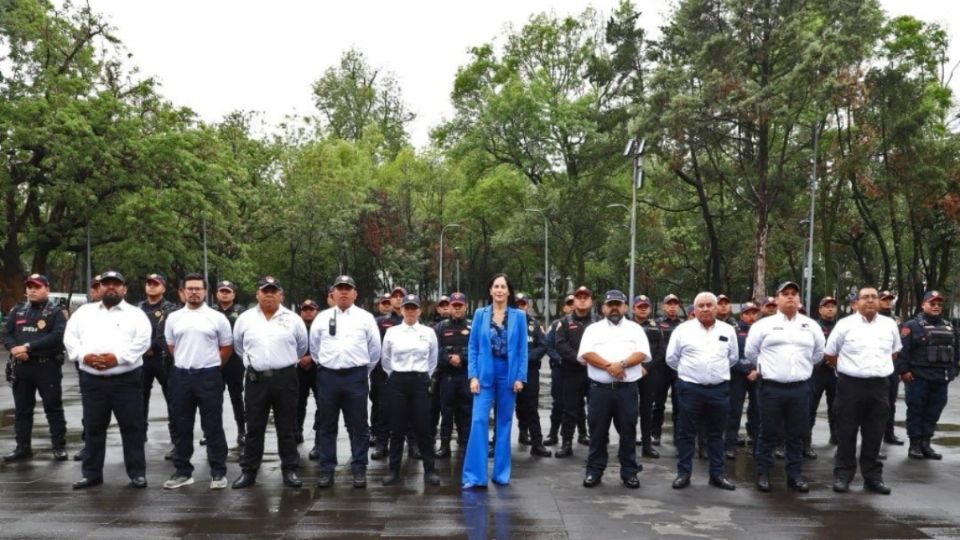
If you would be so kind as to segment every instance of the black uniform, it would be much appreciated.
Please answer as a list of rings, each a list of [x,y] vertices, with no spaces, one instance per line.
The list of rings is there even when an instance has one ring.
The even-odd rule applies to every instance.
[[[884,442],[902,445],[902,441],[897,441],[894,430],[894,426],[896,407],[896,403],[899,392],[900,384],[900,379],[897,373],[895,372],[889,376],[888,396],[889,414],[884,435]],[[892,318],[898,326],[902,325],[899,317],[893,314],[892,310],[886,310],[880,309],[877,313]]]
[[[561,357],[562,383],[563,417],[561,432],[564,447],[571,446],[575,428],[579,423],[585,421],[584,409],[589,383],[586,366],[579,363],[577,359],[581,338],[586,327],[601,318],[592,312],[583,317],[578,317],[575,311],[564,317],[557,331],[556,348]]]
[[[653,439],[660,441],[665,413],[665,404],[668,391],[670,392],[672,407],[672,420],[674,428],[674,440],[676,437],[677,431],[676,427],[679,408],[676,392],[670,389],[674,387],[677,377],[677,372],[666,365],[665,358],[666,347],[665,345],[659,357],[655,356],[650,366],[650,370],[653,375],[654,394],[651,414],[652,418],[651,434]],[[663,344],[668,344],[673,331],[683,320],[678,317],[671,319],[664,316],[655,320],[663,333]]]
[[[902,348],[896,360],[896,374],[900,375],[910,372],[914,379],[905,385],[905,400],[907,407],[907,432],[912,446],[921,445],[927,450],[942,411],[947,402],[948,383],[956,378],[960,369],[960,356],[955,329],[949,321],[941,317],[930,316],[921,312],[917,317],[906,322],[901,329]]]
[[[747,435],[752,441],[757,441],[757,431],[759,424],[759,415],[757,403],[756,382],[747,380],[747,376],[753,368],[748,364],[744,364],[745,343],[751,325],[742,320],[734,325],[737,335],[740,358],[740,362],[730,368],[730,409],[725,432],[725,452],[734,452],[738,444],[739,431],[742,419],[744,402],[748,397],[747,422],[746,427]]]
[[[836,418],[833,405],[836,394],[837,376],[836,369],[823,362],[814,367],[810,382],[811,391],[810,400],[810,431],[807,435],[805,446],[810,447],[812,443],[812,431],[815,424],[821,398],[826,392],[828,422],[831,442],[836,441]],[[817,321],[823,331],[825,342],[829,337],[830,333],[836,324],[837,319],[829,320],[820,319]]]
[[[389,441],[390,425],[387,417],[386,388],[387,375],[378,361],[370,375],[370,389],[369,398],[371,402],[370,429],[373,442],[378,448],[386,449]],[[390,314],[380,316],[375,319],[380,334],[381,344],[387,330],[402,323],[404,317],[392,310]]]
[[[147,440],[149,411],[149,405],[154,379],[160,384],[167,406],[168,428],[171,442],[175,442],[174,415],[171,408],[171,396],[168,386],[168,379],[172,363],[165,340],[163,323],[168,315],[180,307],[175,303],[162,299],[157,304],[150,304],[145,300],[138,303],[137,307],[144,311],[152,325],[152,338],[150,347],[143,357],[143,366],[142,371],[143,381],[142,390],[144,405],[144,440]]]
[[[651,353],[651,360],[644,365],[649,374],[638,380],[639,398],[639,418],[641,437],[640,441],[644,452],[648,454],[653,454],[652,444],[653,422],[652,410],[656,385],[655,378],[651,376],[654,359],[660,359],[664,358],[666,346],[663,333],[659,325],[650,319],[638,324],[643,328],[649,344]]]
[[[537,320],[529,315],[527,321],[528,339],[528,360],[527,381],[516,400],[516,412],[520,433],[528,433],[531,446],[542,446],[543,438],[538,409],[540,368],[542,359],[546,354],[545,335]]]
[[[243,389],[245,369],[241,358],[236,353],[232,353],[222,370],[223,381],[228,390],[238,432],[238,442],[245,438],[245,414],[243,398]],[[212,307],[226,316],[232,329],[238,317],[245,309],[236,303],[225,309],[217,303]]]
[[[64,352],[63,337],[66,324],[66,314],[62,307],[49,301],[34,303],[25,301],[16,305],[10,312],[5,324],[3,338],[4,346],[8,349],[29,343],[28,360],[16,362],[11,356],[15,410],[15,435],[18,449],[29,451],[31,447],[31,437],[36,396],[39,392],[48,422],[54,450],[62,450],[65,446],[66,425],[63,411],[61,383]]]
[[[299,385],[298,396],[296,430],[296,440],[298,444],[304,441],[303,431],[304,427],[307,405],[311,391],[313,392],[315,401],[317,406],[313,425],[315,444],[317,439],[316,435],[319,425],[319,404],[317,390],[317,371],[315,363],[311,360],[305,369],[298,364],[296,369]],[[304,321],[307,331],[309,337],[311,322]],[[305,356],[310,356],[309,339]]]
[[[442,417],[440,428],[441,447],[449,446],[455,424],[457,429],[457,440],[460,447],[464,449],[470,429],[473,396],[470,390],[467,375],[468,345],[471,326],[471,320],[465,318],[459,319],[447,318],[435,326],[438,342],[438,385]],[[461,362],[459,366],[450,365],[450,356],[453,354],[459,355]]]

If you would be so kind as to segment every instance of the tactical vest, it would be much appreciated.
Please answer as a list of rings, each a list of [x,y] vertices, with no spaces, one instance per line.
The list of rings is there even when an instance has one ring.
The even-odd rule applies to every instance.
[[[910,363],[919,367],[945,368],[951,366],[954,360],[954,333],[953,328],[949,323],[935,325],[926,320],[918,318],[916,322],[923,332],[923,336],[917,336],[917,340],[920,344],[915,355],[911,355]]]
[[[468,346],[471,327],[471,322],[467,319],[463,319],[455,320],[450,317],[441,321],[437,326],[438,338],[438,346],[441,351],[448,355],[455,354],[459,354],[463,364],[458,368],[453,366],[447,365],[442,368],[446,373],[458,373],[466,370],[468,355]]]
[[[30,317],[30,302],[21,302],[13,309],[14,325],[14,339],[21,345],[37,340],[41,338],[52,330],[54,323],[54,316],[58,313],[63,310],[62,306],[55,304],[48,300],[41,310],[38,316],[34,318]]]

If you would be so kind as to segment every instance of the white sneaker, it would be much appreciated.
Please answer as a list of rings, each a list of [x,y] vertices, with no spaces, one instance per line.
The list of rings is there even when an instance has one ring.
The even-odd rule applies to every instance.
[[[210,490],[218,490],[227,488],[228,483],[225,477],[221,477],[217,478],[216,477],[211,480],[210,485]]]
[[[164,483],[163,486],[164,489],[176,489],[180,487],[190,485],[194,483],[194,479],[191,477],[183,476],[179,476],[175,473],[171,478]]]

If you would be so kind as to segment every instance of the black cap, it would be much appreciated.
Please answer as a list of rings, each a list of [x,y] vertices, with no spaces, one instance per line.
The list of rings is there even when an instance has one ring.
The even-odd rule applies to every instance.
[[[573,303],[575,299],[574,295],[570,294],[565,298],[564,303],[565,305]]]
[[[604,304],[619,302],[620,303],[627,303],[628,299],[624,293],[618,290],[608,290],[604,296]]]
[[[151,273],[146,276],[145,282],[150,281],[154,281],[159,283],[165,286],[166,285],[166,281],[163,275],[158,273]]]
[[[892,292],[889,290],[885,290],[880,292],[879,299],[893,298],[896,299],[896,295]],[[934,292],[936,291],[932,291],[930,292]]]
[[[114,270],[109,270],[100,274],[100,283],[104,282],[108,280],[113,280],[118,281],[122,284],[126,284],[126,281],[123,275],[118,272]]]
[[[320,311],[320,306],[314,300],[310,299],[305,299],[300,306],[301,310],[306,308],[310,308]]]
[[[98,274],[94,276],[90,279],[90,284],[91,288],[93,285],[99,285],[101,281],[101,276],[102,275]]]
[[[580,286],[574,291],[573,296],[576,297],[576,296],[585,294],[586,295],[592,297],[592,292],[588,287],[584,286]]]
[[[718,304],[719,302],[724,300],[728,302],[729,303],[730,301],[728,296],[724,294],[720,294],[718,295],[717,296],[717,300]]]
[[[47,277],[41,274],[35,273],[28,276],[25,280],[25,285],[31,283],[45,287],[49,287],[49,281]]]
[[[829,303],[834,303],[832,304],[836,305],[839,303],[837,301],[834,297],[830,296],[825,296],[820,300],[819,305],[821,307]]]
[[[414,305],[417,307],[421,307],[421,302],[419,298],[416,294],[408,294],[404,296],[401,306]]]
[[[407,292],[403,287],[397,286],[391,290],[390,294],[391,296],[398,292],[399,291],[403,297],[407,295]]]
[[[283,291],[283,288],[278,279],[270,275],[262,277],[257,284],[257,289],[262,291],[264,289],[272,287],[278,289],[279,291]]]
[[[228,289],[235,293],[238,291],[236,284],[230,281],[224,280],[217,283],[217,289],[218,291],[222,289]]]
[[[340,275],[334,280],[333,287],[335,288],[340,285],[347,285],[355,289],[356,287],[355,281],[350,276],[346,275]]]
[[[461,292],[455,292],[450,295],[450,304],[467,304],[467,298],[465,294]]]
[[[741,312],[744,313],[750,311],[759,311],[759,308],[755,303],[751,302],[746,302],[741,305]]]
[[[787,289],[793,288],[797,291],[798,295],[801,289],[798,284],[792,281],[786,281],[781,283],[777,289],[777,293],[778,295]]]
[[[648,296],[644,295],[638,295],[634,297],[633,306],[644,305],[651,306],[652,304]]]
[[[936,290],[932,290],[925,293],[923,299],[923,303],[929,302],[935,300],[939,300],[943,301],[945,299],[940,292]]]
[[[680,299],[676,295],[671,293],[672,294],[667,294],[664,298],[662,302],[662,304],[666,304],[671,302],[675,302],[680,303]]]
[[[390,293],[384,293],[383,296],[382,294],[377,302],[381,304],[386,302],[387,303],[391,302],[391,297]]]
[[[522,293],[517,293],[514,299],[516,303],[524,302],[525,303],[529,304],[529,298],[526,294]]]
[[[450,303],[450,297],[446,295],[441,295],[437,301],[437,305],[448,304]],[[414,295],[410,294],[412,295],[405,295],[404,300],[408,297]]]
[[[772,305],[776,305],[776,301],[774,297],[770,296],[763,298],[762,304],[763,306]]]

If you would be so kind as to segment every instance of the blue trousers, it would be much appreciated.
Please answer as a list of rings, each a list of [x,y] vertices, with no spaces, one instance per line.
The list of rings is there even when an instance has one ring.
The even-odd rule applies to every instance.
[[[513,382],[508,377],[508,362],[503,360],[493,360],[494,368],[494,384],[490,387],[481,386],[479,394],[474,397],[470,431],[462,474],[462,484],[464,488],[487,485],[488,467],[488,453],[489,415],[492,407],[496,407],[493,481],[499,484],[508,484],[510,479],[511,463],[510,435],[516,395],[513,391]]]
[[[358,367],[336,370],[320,367],[317,378],[317,392],[320,411],[320,421],[317,437],[320,470],[333,472],[337,465],[337,439],[339,419],[342,412],[350,440],[352,458],[351,463],[351,473],[366,473],[368,461],[367,453],[369,449],[369,426],[367,422],[367,402],[369,391],[367,366]]]
[[[228,450],[222,423],[224,384],[220,369],[216,367],[200,370],[190,370],[174,367],[170,374],[169,381],[172,408],[176,417],[175,426],[178,432],[175,440],[174,465],[179,476],[191,477],[194,469],[190,461],[194,451],[193,441],[195,421],[199,409],[202,430],[207,440],[206,450],[212,477],[223,477],[226,473],[226,461]]]
[[[786,473],[788,478],[797,479],[801,478],[804,442],[809,432],[809,382],[805,381],[783,384],[770,380],[759,383],[760,421],[760,436],[756,458],[757,474],[768,473],[773,465],[773,450],[781,441],[785,441]]]
[[[691,474],[695,440],[700,422],[705,424],[711,477],[721,477],[724,473],[724,434],[730,403],[728,382],[708,386],[687,382],[678,378],[676,384],[679,406],[677,444],[679,456],[677,468],[679,474]]]
[[[907,406],[906,423],[908,437],[912,440],[932,437],[943,409],[947,403],[948,393],[948,381],[934,381],[915,377],[913,381],[905,384],[905,401]]]
[[[636,383],[602,384],[591,380],[590,397],[588,405],[588,419],[591,440],[586,467],[587,472],[602,475],[607,465],[608,455],[609,429],[612,422],[619,433],[618,456],[621,468],[620,472],[621,478],[630,478],[636,476],[640,469],[636,459],[636,428],[639,405],[639,396]]]

